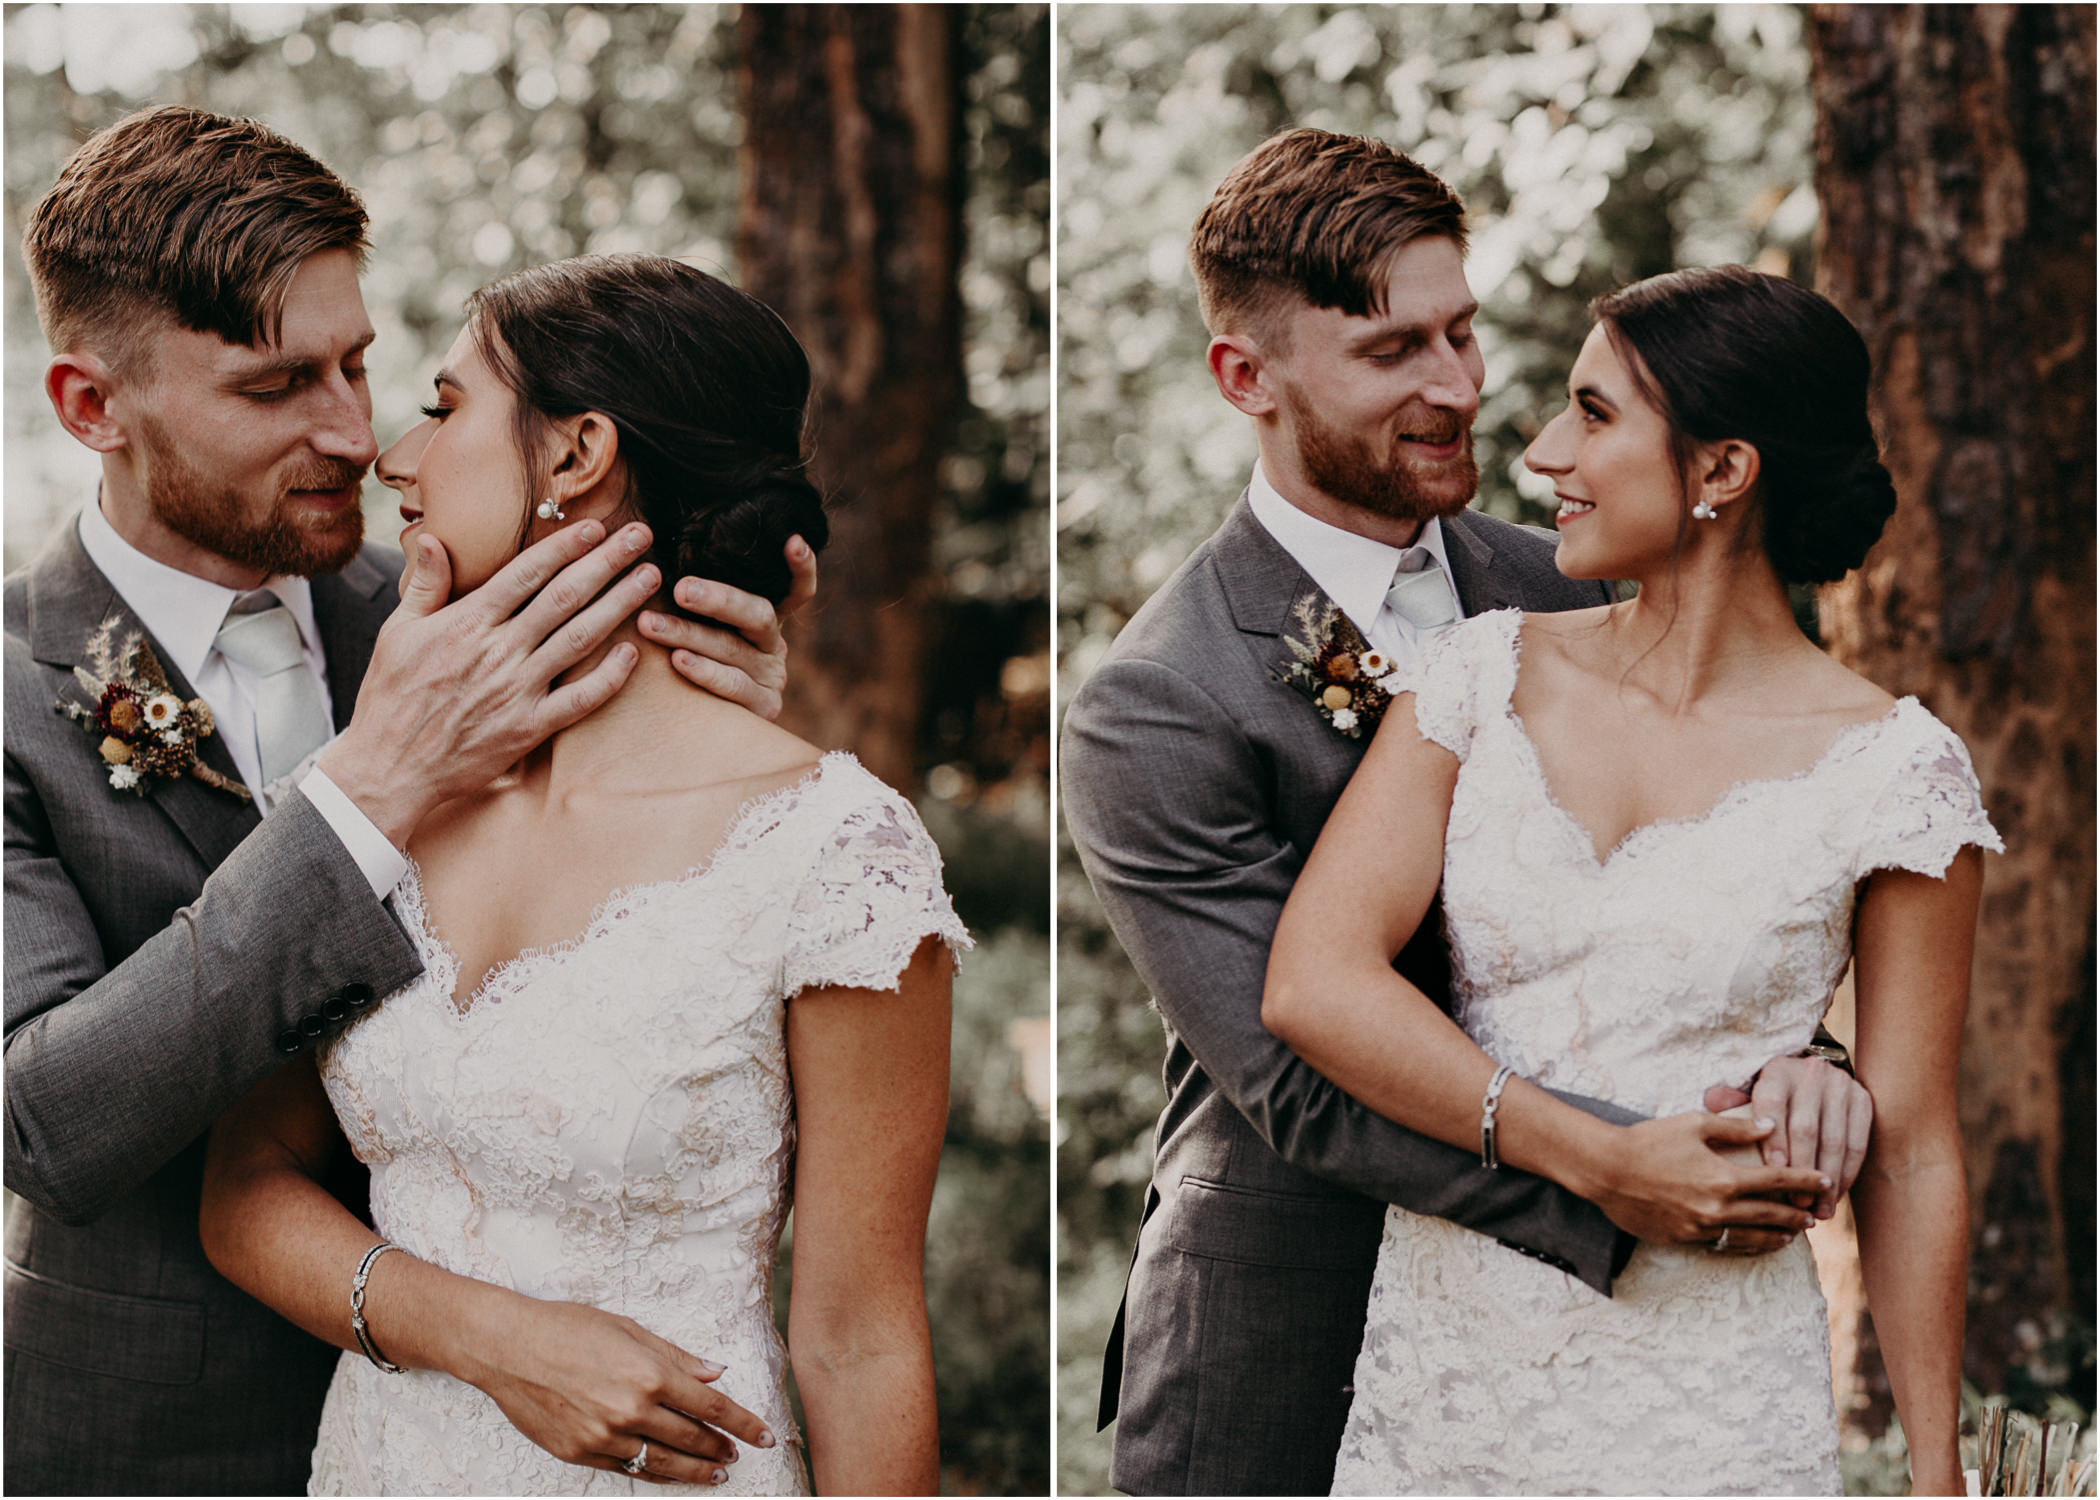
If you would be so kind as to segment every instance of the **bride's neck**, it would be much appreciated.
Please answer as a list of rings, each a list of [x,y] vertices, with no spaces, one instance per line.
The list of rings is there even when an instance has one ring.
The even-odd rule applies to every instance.
[[[1787,656],[1809,646],[1792,613],[1785,587],[1760,556],[1754,560],[1709,549],[1705,555],[1685,558],[1643,580],[1637,598],[1614,609],[1613,624],[1631,678],[1660,699],[1684,707],[1711,696],[1757,685]]]
[[[557,686],[578,681],[601,665],[609,653],[624,644],[634,647],[639,656],[628,678],[609,700],[526,755],[515,768],[519,775],[546,778],[552,790],[576,783],[610,791],[633,783],[661,787],[676,774],[666,769],[704,756],[707,743],[751,717],[749,711],[698,688],[677,672],[665,647],[642,636],[631,616],[594,652],[555,681]]]

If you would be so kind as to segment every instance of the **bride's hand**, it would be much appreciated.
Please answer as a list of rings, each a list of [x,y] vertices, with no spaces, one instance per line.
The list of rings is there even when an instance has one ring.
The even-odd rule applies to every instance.
[[[1782,1248],[1814,1221],[1809,1213],[1781,1199],[1785,1194],[1820,1192],[1823,1179],[1815,1169],[1766,1166],[1755,1161],[1754,1150],[1774,1128],[1750,1120],[1692,1112],[1616,1129],[1597,1181],[1585,1192],[1620,1228],[1647,1242],[1710,1246],[1727,1230],[1727,1253],[1755,1254]],[[1737,1160],[1721,1153],[1733,1148],[1741,1153]]]
[[[579,1304],[539,1300],[512,1293],[484,1328],[478,1354],[465,1373],[528,1439],[566,1462],[612,1471],[639,1455],[647,1441],[647,1467],[637,1478],[712,1486],[727,1479],[723,1465],[737,1460],[732,1436],[763,1448],[776,1441],[763,1421],[710,1387],[723,1367],[685,1352],[626,1317]]]

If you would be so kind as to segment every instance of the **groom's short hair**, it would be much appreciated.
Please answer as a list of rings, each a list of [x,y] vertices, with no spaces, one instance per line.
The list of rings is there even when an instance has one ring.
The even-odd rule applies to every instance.
[[[1238,331],[1280,340],[1281,314],[1293,299],[1359,316],[1382,312],[1389,262],[1404,245],[1423,236],[1445,236],[1466,247],[1464,204],[1446,183],[1411,158],[1378,140],[1298,127],[1274,136],[1234,165],[1195,224],[1189,253],[1204,321],[1212,335]]]
[[[249,347],[278,336],[286,293],[301,261],[323,250],[348,250],[363,264],[368,216],[356,193],[310,153],[258,122],[166,105],[134,113],[93,136],[72,156],[31,214],[22,242],[41,327],[54,352],[89,348],[114,365],[135,366],[151,347],[147,335],[169,322]]]

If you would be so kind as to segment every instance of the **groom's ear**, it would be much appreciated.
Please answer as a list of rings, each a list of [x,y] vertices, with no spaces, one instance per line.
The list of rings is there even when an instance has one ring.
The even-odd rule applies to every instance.
[[[114,374],[103,358],[82,349],[54,356],[47,367],[44,378],[45,392],[66,432],[95,452],[111,453],[125,446],[127,436],[123,422],[110,409],[117,389]]]
[[[1208,365],[1221,395],[1237,409],[1250,416],[1259,417],[1276,411],[1277,403],[1264,376],[1264,354],[1258,342],[1246,334],[1226,333],[1214,336],[1207,350]]]
[[[612,479],[619,457],[618,429],[604,413],[592,411],[555,422],[549,478],[556,497],[564,501],[580,499]]]

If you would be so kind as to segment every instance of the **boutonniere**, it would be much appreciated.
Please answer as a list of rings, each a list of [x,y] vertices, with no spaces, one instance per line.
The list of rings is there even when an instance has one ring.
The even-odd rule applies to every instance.
[[[1397,664],[1370,646],[1354,623],[1333,604],[1321,608],[1314,596],[1306,596],[1293,607],[1293,614],[1303,633],[1302,638],[1285,637],[1293,658],[1275,676],[1310,699],[1321,716],[1340,733],[1357,740],[1377,727],[1397,686]]]
[[[213,715],[203,699],[181,700],[171,689],[164,670],[142,635],[133,631],[117,643],[115,618],[106,620],[87,641],[86,653],[93,670],[76,666],[74,676],[93,699],[93,707],[62,699],[53,708],[100,737],[98,749],[113,788],[143,795],[150,781],[189,775],[244,802],[252,796],[246,787],[204,764],[196,753],[199,741],[215,732]]]

